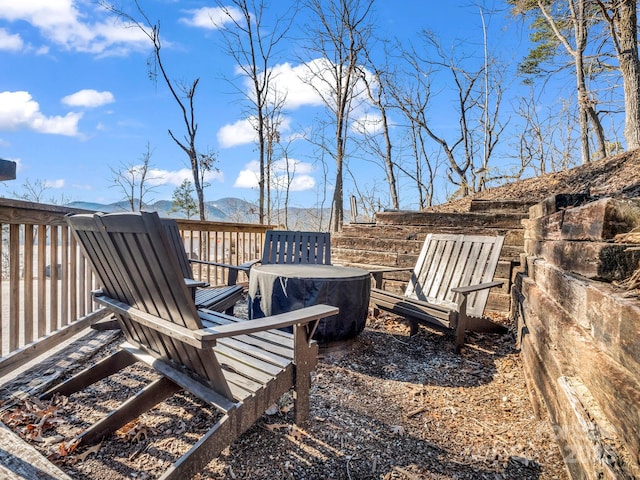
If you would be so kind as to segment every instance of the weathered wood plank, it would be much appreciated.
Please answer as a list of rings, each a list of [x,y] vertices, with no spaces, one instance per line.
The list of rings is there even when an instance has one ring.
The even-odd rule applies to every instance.
[[[466,225],[470,227],[511,228],[515,225],[518,226],[521,220],[529,216],[524,213],[458,213],[452,214],[429,212],[378,212],[376,215],[376,225],[429,225],[437,227]]]
[[[536,201],[518,200],[494,200],[472,199],[470,204],[469,211],[472,212],[489,212],[509,210],[516,211],[524,213],[528,213],[530,207],[536,204]]]
[[[597,346],[640,378],[640,344],[637,340],[640,329],[640,303],[637,298],[625,296],[623,292],[606,283],[589,280],[569,274],[546,262],[539,260],[531,264],[529,273],[534,282],[551,297],[564,312],[568,315],[590,336]]]
[[[640,412],[637,408],[637,403],[640,396],[640,387],[631,372],[597,348],[591,338],[544,292],[526,278],[523,282],[523,293],[527,299],[525,313],[534,312],[544,312],[544,316],[530,315],[527,321],[531,341],[538,345],[538,350],[549,349],[562,363],[562,375],[579,376],[620,436],[625,440],[631,452],[637,452],[640,448],[640,438],[636,435],[640,428]]]
[[[73,479],[56,466],[50,462],[33,447],[24,441],[1,423],[0,424],[0,478],[7,480],[71,480]]]
[[[536,218],[545,217],[567,208],[574,207],[586,203],[590,198],[589,194],[583,193],[577,194],[560,194],[554,195],[543,200],[529,209],[529,218]]]
[[[527,226],[527,237],[536,240],[564,240],[587,241],[600,241],[613,239],[616,235],[626,233],[640,225],[640,201],[629,199],[621,199],[605,198],[581,206],[557,212],[548,216],[523,221]]]
[[[586,330],[591,328],[591,324],[587,317],[587,291],[590,280],[565,271],[557,267],[541,258],[530,257],[528,273],[530,278],[534,280],[538,286],[556,300],[558,304],[564,311],[575,319],[576,323]]]
[[[640,259],[640,251],[627,251],[628,244],[617,244],[598,242],[548,241],[525,240],[525,250],[529,255],[542,257],[548,262],[564,270],[581,275],[588,278],[606,281],[618,281],[626,279],[634,272]]]
[[[3,357],[0,361],[0,378],[5,375],[27,363],[36,357],[46,352],[97,321],[104,317],[109,313],[105,310],[101,309],[80,319],[33,343],[31,343]]]
[[[569,240],[584,240],[597,241],[613,239],[616,235],[629,232],[640,225],[640,200],[604,198],[566,211],[562,225],[562,238]]]

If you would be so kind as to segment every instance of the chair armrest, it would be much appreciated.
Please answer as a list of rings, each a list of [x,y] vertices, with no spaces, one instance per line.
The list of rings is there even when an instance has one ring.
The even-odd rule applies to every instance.
[[[189,288],[207,287],[209,285],[208,282],[195,280],[193,279],[185,278],[185,285]]]
[[[262,261],[258,259],[247,262],[240,265],[234,265],[217,262],[194,259],[189,259],[190,262],[193,263],[201,264],[229,269],[228,280],[227,285],[235,285],[237,281],[237,277],[239,272],[244,272],[248,277],[250,268],[256,263]]]
[[[203,260],[195,259],[189,259],[189,262],[194,263],[212,266],[214,266],[231,269],[232,270],[244,270],[243,266],[239,266],[228,264],[217,262]]]
[[[263,261],[260,259],[256,259],[249,261],[242,264],[237,267],[243,270],[248,271],[251,267],[257,263],[261,263]]]
[[[501,281],[493,281],[491,282],[487,282],[479,284],[466,286],[462,287],[457,287],[451,288],[451,292],[459,293],[463,295],[467,295],[476,291],[482,290],[499,286],[501,286],[505,283]]]
[[[193,330],[140,310],[127,304],[102,294],[100,290],[94,293],[94,301],[106,307],[113,312],[151,329],[198,348],[203,348],[207,347],[194,334],[198,330]]]
[[[314,322],[309,334],[310,339],[319,320],[338,313],[338,308],[325,305],[317,305],[273,316],[202,329],[193,330],[140,310],[118,300],[102,295],[96,295],[94,300],[117,314],[128,318],[137,323],[195,347],[203,349],[214,346],[217,339],[261,331]],[[213,311],[205,315],[217,315]]]
[[[257,319],[231,323],[203,329],[196,331],[203,342],[232,336],[243,335],[267,330],[278,329],[299,324],[307,324],[337,314],[340,310],[336,307],[320,304],[280,314]],[[204,319],[206,315],[213,316],[225,316],[217,312],[210,311],[203,315]]]
[[[378,267],[370,268],[367,269],[373,278],[374,280],[374,288],[382,288],[382,284],[383,276],[386,273],[398,272],[407,271],[412,271],[415,267],[391,267],[382,266]]]

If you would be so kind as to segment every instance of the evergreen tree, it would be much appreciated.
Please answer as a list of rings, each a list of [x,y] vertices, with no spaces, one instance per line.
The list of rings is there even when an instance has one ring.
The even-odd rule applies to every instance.
[[[191,181],[185,179],[180,186],[175,189],[173,193],[173,202],[169,213],[178,212],[184,213],[188,219],[199,212],[198,206],[193,197],[193,186]]]

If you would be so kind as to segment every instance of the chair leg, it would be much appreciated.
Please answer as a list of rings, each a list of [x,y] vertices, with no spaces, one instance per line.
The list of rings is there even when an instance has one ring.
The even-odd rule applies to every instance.
[[[310,408],[311,372],[315,367],[317,363],[318,347],[315,342],[309,344],[309,333],[306,326],[298,325],[294,325],[294,360],[295,370],[294,391],[295,409],[294,420],[296,425],[303,425],[308,419]]]
[[[87,445],[94,444],[135,418],[182,389],[181,387],[165,377],[163,377],[158,380],[154,381],[100,421],[92,426],[77,437],[79,441],[79,445]]]
[[[409,319],[410,331],[409,335],[412,336],[414,336],[418,334],[419,330],[419,325],[417,321],[412,319]]]
[[[460,294],[461,298],[458,307],[458,321],[456,326],[455,339],[455,352],[460,353],[461,349],[464,345],[465,333],[466,328],[467,330],[468,319],[466,310],[467,306],[467,294]]]
[[[455,345],[454,349],[455,353],[459,353],[464,345],[466,325],[466,317],[460,316],[458,320],[458,323],[456,327],[455,336]]]

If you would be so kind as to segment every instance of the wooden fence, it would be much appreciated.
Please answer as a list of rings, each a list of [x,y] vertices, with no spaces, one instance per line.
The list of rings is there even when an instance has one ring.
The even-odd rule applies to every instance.
[[[92,301],[90,292],[99,286],[63,218],[67,213],[88,213],[84,210],[0,198],[0,226],[1,230],[0,253],[0,376],[46,351],[105,315]],[[177,220],[188,252],[199,259],[236,264],[260,257],[264,233],[268,226],[247,224]],[[206,267],[193,268],[195,276],[213,285],[226,283],[226,269]]]

